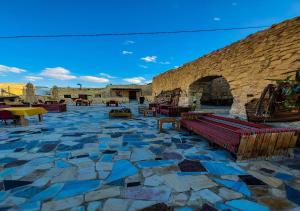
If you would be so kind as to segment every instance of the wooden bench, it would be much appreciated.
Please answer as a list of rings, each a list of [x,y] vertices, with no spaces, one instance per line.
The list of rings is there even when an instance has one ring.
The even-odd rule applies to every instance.
[[[187,129],[197,134],[226,149],[236,156],[238,160],[261,157],[282,156],[288,155],[290,149],[295,147],[300,129],[282,128],[273,128],[269,126],[260,124],[256,124],[236,119],[218,116],[212,114],[202,113],[188,113],[182,115],[181,125]]]

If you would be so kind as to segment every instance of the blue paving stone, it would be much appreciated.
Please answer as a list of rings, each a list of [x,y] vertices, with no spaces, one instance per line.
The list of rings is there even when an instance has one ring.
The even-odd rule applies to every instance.
[[[4,189],[5,191],[20,187],[28,185],[34,182],[30,181],[16,180],[4,180],[3,183]]]
[[[69,158],[71,156],[71,152],[57,152],[56,155],[56,157],[61,158]]]
[[[35,166],[40,165],[46,164],[51,162],[55,159],[52,157],[42,157],[35,159],[28,162],[27,165]]]
[[[98,148],[100,149],[98,150],[104,150],[109,149],[108,145],[105,143],[100,143]]]
[[[155,140],[157,141],[152,141],[149,143],[154,144],[161,144],[165,142],[162,140]]]
[[[13,151],[16,152],[20,152],[24,150],[26,148],[21,147],[19,148],[17,148]]]
[[[105,154],[101,157],[101,161],[104,162],[111,162],[113,160],[114,154]]]
[[[181,176],[190,175],[201,175],[208,174],[208,172],[177,172],[177,175]]]
[[[89,152],[89,158],[94,161],[98,160],[100,156],[99,157],[99,153],[95,152],[91,152],[90,154]]]
[[[182,143],[181,138],[178,136],[174,136],[176,137],[172,137],[171,140],[173,143]]]
[[[140,135],[124,135],[123,137],[123,141],[126,142],[136,142],[141,141],[141,139]]]
[[[6,178],[5,177],[13,174],[16,170],[16,168],[7,168],[3,170],[0,172],[0,179]]]
[[[269,211],[269,208],[265,206],[252,201],[247,200],[243,199],[237,199],[239,200],[235,200],[227,201],[225,204],[242,211]]]
[[[4,200],[9,194],[9,192],[0,191],[0,202]]]
[[[149,139],[153,138],[156,138],[157,136],[153,134],[143,134],[143,136],[142,134],[143,138]]]
[[[108,184],[108,185],[117,186],[124,186],[125,184],[125,179],[123,178],[121,179],[120,179],[113,181],[109,183]]]
[[[129,144],[128,145],[128,146],[139,147],[139,148],[149,145],[149,143],[141,141],[133,141],[129,142],[124,142]]]
[[[16,158],[6,157],[5,158],[1,158],[0,160],[0,164],[5,164],[18,160]]]
[[[40,210],[41,204],[41,202],[37,201],[33,202],[27,202],[20,205],[19,204],[19,209],[22,211],[36,211]]]
[[[90,191],[94,190],[100,187],[101,185],[101,181],[99,180],[89,180],[85,181],[73,181],[65,183],[63,188],[61,192],[56,195],[55,200],[66,198],[78,195],[83,194]]]
[[[300,206],[300,190],[294,188],[288,185],[285,185],[285,188],[288,200],[289,200]]]
[[[211,158],[206,155],[198,154],[188,154],[184,156],[188,159],[195,160],[211,160]]]
[[[220,162],[206,161],[202,161],[203,166],[207,169],[208,172],[214,175],[245,175],[247,174],[244,170],[236,168],[232,166],[230,166],[228,162]]]
[[[250,197],[251,195],[251,193],[246,184],[243,182],[234,181],[230,180],[214,179],[212,179],[216,182],[226,187],[241,193],[246,196]]]
[[[106,180],[106,183],[109,183],[119,179],[133,175],[137,173],[138,171],[138,169],[127,160],[119,160],[114,163],[113,168],[110,175]]]
[[[149,150],[155,154],[161,154],[163,151],[162,147],[155,147],[151,146],[150,148],[149,146]]]
[[[218,150],[214,151],[208,151],[207,157],[208,155],[211,159],[216,160],[225,161],[229,160],[233,160],[233,159],[232,155],[228,152],[224,150]]]
[[[177,211],[194,211],[194,209],[190,207],[180,207],[175,210]]]
[[[44,190],[33,196],[30,200],[31,201],[42,201],[50,199],[54,197],[57,193],[61,191],[64,186],[64,184],[62,183],[57,183],[55,184],[54,184],[50,186]]]
[[[72,166],[71,164],[65,161],[61,160],[56,160],[55,163],[55,167],[58,168],[68,168]]]
[[[14,150],[14,149],[26,146],[27,143],[24,141],[20,141],[16,142],[12,142],[8,143],[0,144],[0,150]]]
[[[117,138],[122,136],[122,133],[118,132],[110,134],[111,136],[111,138]]]
[[[295,178],[291,175],[280,172],[279,172],[274,175],[275,177],[285,181],[289,181],[294,179]]]
[[[35,186],[27,188],[26,188],[22,190],[15,193],[14,192],[14,196],[25,198],[31,198],[35,195],[41,192],[42,190],[43,192],[43,188],[39,187],[33,187]]]
[[[146,168],[159,167],[163,167],[170,166],[175,164],[177,163],[173,160],[154,160],[150,161],[141,161],[137,162],[138,167],[141,168]]]
[[[239,211],[239,210],[232,207],[228,205],[221,203],[217,203],[216,208],[221,211]]]
[[[113,139],[109,137],[102,137],[98,139],[100,140],[98,141],[103,142],[109,142]]]

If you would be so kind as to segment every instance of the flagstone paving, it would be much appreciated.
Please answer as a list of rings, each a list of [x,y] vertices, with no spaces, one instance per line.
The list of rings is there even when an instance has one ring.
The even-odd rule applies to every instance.
[[[108,111],[111,109],[101,105],[86,107],[68,106],[68,112],[62,113],[48,113],[40,124],[35,118],[30,118],[30,127],[17,127],[0,123],[0,210],[86,210],[90,211],[97,210],[180,210],[202,210],[295,210],[300,209],[300,167],[299,161],[300,149],[294,151],[295,159],[266,161],[258,160],[238,162],[226,151],[219,148],[213,148],[208,141],[201,137],[184,131],[179,132],[171,129],[171,125],[165,125],[166,129],[162,134],[157,132],[155,117],[147,117],[137,114],[137,104],[132,103],[128,105],[134,113],[134,119],[108,119]]]

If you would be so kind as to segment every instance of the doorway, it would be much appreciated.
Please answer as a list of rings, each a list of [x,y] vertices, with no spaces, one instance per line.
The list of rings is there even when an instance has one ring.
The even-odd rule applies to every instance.
[[[137,91],[129,91],[129,100],[136,100],[137,98]]]

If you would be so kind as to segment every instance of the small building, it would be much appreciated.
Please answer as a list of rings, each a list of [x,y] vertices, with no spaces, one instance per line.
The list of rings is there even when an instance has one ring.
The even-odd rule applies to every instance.
[[[86,88],[82,87],[78,88],[70,87],[56,87],[56,92],[59,99],[63,99],[67,102],[71,102],[77,98],[87,99],[92,101],[92,103],[104,103],[109,100],[116,100],[120,102],[128,102],[131,100],[138,100],[140,96],[145,96],[147,99],[147,96],[152,96],[151,84],[146,85],[108,85],[104,88]]]

